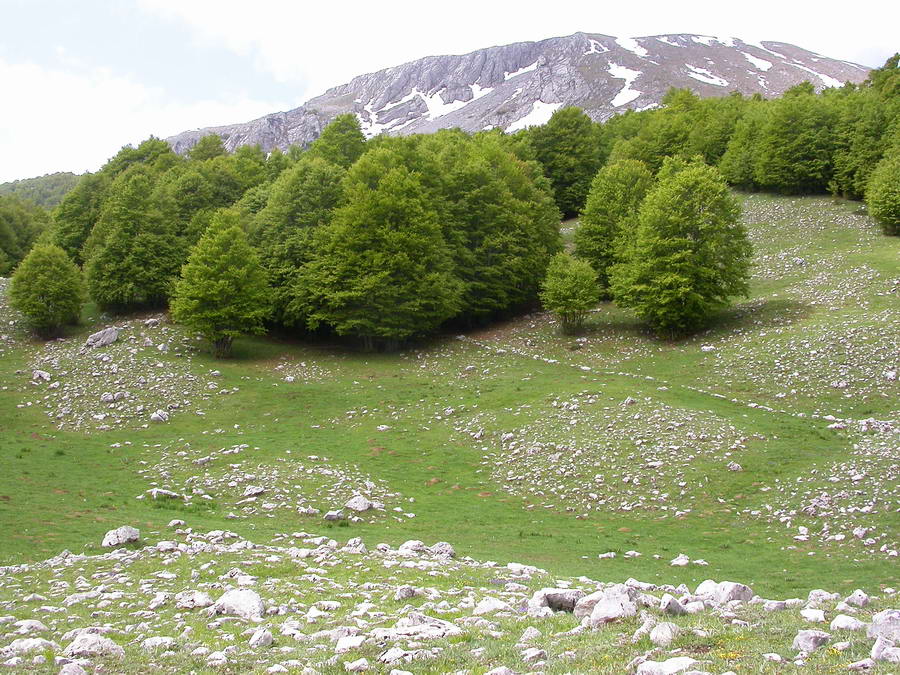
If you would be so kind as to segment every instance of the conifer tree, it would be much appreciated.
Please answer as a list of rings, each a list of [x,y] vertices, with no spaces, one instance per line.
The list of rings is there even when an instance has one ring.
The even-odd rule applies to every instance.
[[[713,312],[726,305],[731,297],[747,293],[752,250],[744,227],[739,221],[740,208],[719,172],[710,167],[695,164],[658,183],[648,194],[640,208],[636,241],[627,261],[613,266],[610,272],[611,289],[617,305],[631,308],[660,335],[671,337],[695,330],[710,318]]]
[[[80,270],[60,247],[50,244],[37,244],[17,268],[10,282],[9,295],[11,306],[23,314],[28,325],[40,336],[47,337],[55,335],[63,325],[77,322],[86,296],[83,278]]]
[[[270,292],[266,277],[256,252],[250,245],[234,214],[219,210],[213,217],[209,226],[193,249],[174,288],[170,308],[173,319],[198,332],[212,344],[216,357],[224,357],[229,355],[234,338],[242,334],[258,334],[264,332],[264,322],[270,312]]]

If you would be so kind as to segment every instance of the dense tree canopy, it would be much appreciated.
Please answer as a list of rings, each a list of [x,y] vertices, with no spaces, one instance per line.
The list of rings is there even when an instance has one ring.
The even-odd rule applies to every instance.
[[[37,205],[49,209],[59,204],[67,193],[77,184],[80,177],[70,172],[59,172],[38,177],[23,179],[5,183],[0,183],[0,196],[13,195],[32,202]]]
[[[273,289],[273,317],[276,322],[288,325],[296,324],[302,318],[286,312],[293,293],[294,279],[299,269],[313,258],[314,253],[312,235],[316,229],[329,223],[334,210],[340,202],[343,192],[342,182],[346,171],[342,168],[317,156],[304,156],[290,168],[284,171],[272,185],[265,205],[256,216],[251,240],[259,249]]]
[[[319,157],[331,163],[344,168],[349,168],[363,153],[366,141],[360,127],[359,120],[353,113],[337,115],[323,130],[321,134],[311,145],[307,152],[308,155]]]
[[[14,195],[0,196],[0,276],[4,276],[14,269],[25,256],[47,227],[48,219],[46,212],[40,207],[29,201],[24,200]]]
[[[551,183],[558,208],[565,217],[575,216],[583,208],[593,176],[603,164],[608,153],[605,145],[602,127],[592,122],[590,118],[578,108],[568,107],[556,111],[545,125],[530,128],[527,133],[536,156]]]
[[[151,175],[145,168],[137,166],[119,176],[112,184],[97,226],[92,234],[97,235],[85,268],[89,291],[93,299],[103,308],[120,311],[141,307],[163,306],[167,298],[168,286],[184,259],[184,248],[179,245],[173,225],[165,220],[151,200]]]
[[[387,148],[379,148],[363,156],[349,171],[345,183],[346,203],[335,211],[331,224],[317,232],[317,257],[299,271],[294,310],[298,316],[306,316],[309,327],[330,326],[339,334],[361,337],[368,348],[378,344],[392,346],[415,335],[427,335],[456,313],[459,301],[460,287],[453,274],[452,261],[427,192],[415,175],[403,166],[400,157]]]

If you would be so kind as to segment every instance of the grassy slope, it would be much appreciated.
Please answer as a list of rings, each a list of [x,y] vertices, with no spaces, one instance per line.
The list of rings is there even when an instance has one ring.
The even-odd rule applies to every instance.
[[[878,237],[870,222],[851,213],[855,205],[820,199],[790,199],[754,196],[745,199],[761,263],[751,300],[728,314],[709,333],[684,343],[664,344],[645,336],[627,315],[607,305],[598,310],[579,350],[543,316],[526,317],[460,341],[449,337],[399,355],[367,355],[258,340],[241,341],[235,360],[219,364],[201,353],[190,364],[197,374],[218,367],[223,386],[240,386],[240,392],[208,403],[205,417],[178,413],[169,424],[96,433],[56,430],[36,407],[15,407],[37,396],[26,377],[36,345],[19,341],[0,356],[0,462],[0,560],[41,559],[64,549],[94,549],[106,530],[122,524],[135,524],[149,541],[171,518],[182,517],[196,529],[226,528],[261,542],[277,532],[326,529],[321,517],[301,516],[287,509],[227,520],[236,499],[220,489],[203,508],[135,500],[152,485],[137,472],[154,466],[165,449],[206,453],[244,442],[255,448],[249,468],[320,454],[385,482],[404,497],[403,510],[417,514],[336,528],[332,535],[398,543],[411,538],[452,541],[462,555],[535,564],[560,574],[586,574],[597,579],[693,582],[708,578],[739,580],[770,596],[791,596],[820,585],[838,591],[898,584],[896,565],[853,542],[794,542],[786,526],[748,513],[765,509],[778,486],[847,457],[856,438],[796,413],[897,419],[897,385],[867,380],[871,364],[896,367],[896,269],[900,240]],[[605,417],[628,396],[670,406],[681,414],[703,413],[750,438],[734,457],[746,470],[729,473],[720,454],[695,460],[688,473],[709,480],[691,484],[690,514],[656,509],[594,510],[583,520],[564,494],[551,501],[521,486],[504,485],[483,458],[492,452],[503,464],[502,433],[519,430],[547,442],[587,444],[585,459],[602,452]],[[835,367],[811,357],[796,341],[811,338],[833,345],[852,331],[853,340],[873,347],[860,353],[847,349],[849,391],[824,386]],[[551,404],[589,391],[605,401],[569,425]],[[327,370],[327,377],[287,384],[275,367],[284,356]],[[895,502],[869,518],[887,542],[897,542],[896,491],[883,494]],[[548,459],[542,491],[555,483],[577,493],[578,478],[557,473]],[[671,567],[668,562],[681,552],[709,561],[709,567]],[[896,455],[873,468],[872,482],[897,475]],[[780,368],[808,376],[786,396]],[[598,552],[640,550],[640,558],[597,560]],[[824,293],[857,281],[840,296],[819,303]],[[677,494],[669,476],[660,474],[658,489]],[[778,256],[785,250],[805,263],[786,264]],[[784,413],[747,407],[747,401],[770,405]],[[469,433],[482,425],[485,437],[476,442]],[[701,352],[700,343],[715,345],[715,351]],[[809,518],[810,530],[823,521]],[[722,399],[697,390],[715,390]]]

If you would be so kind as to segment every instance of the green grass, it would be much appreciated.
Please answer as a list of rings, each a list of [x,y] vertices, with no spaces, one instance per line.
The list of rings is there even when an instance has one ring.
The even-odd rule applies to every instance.
[[[63,550],[95,550],[105,531],[126,523],[140,528],[146,541],[164,536],[167,521],[180,517],[196,530],[228,529],[263,543],[279,532],[305,531],[398,544],[407,539],[449,540],[463,556],[535,564],[558,574],[692,584],[707,578],[739,580],[772,597],[795,596],[820,586],[839,591],[899,584],[895,563],[849,536],[844,542],[793,541],[797,526],[875,526],[881,543],[897,546],[897,453],[869,460],[866,487],[880,490],[877,512],[846,517],[792,517],[790,529],[768,510],[797,510],[805,496],[778,490],[813,475],[808,490],[834,488],[825,475],[865,438],[852,430],[834,431],[812,414],[897,420],[898,385],[880,372],[897,362],[897,267],[900,239],[878,236],[876,227],[845,202],[752,195],[744,199],[759,262],[751,298],[721,316],[703,335],[673,343],[654,340],[625,312],[604,303],[592,316],[581,341],[560,334],[544,314],[529,315],[466,337],[437,339],[399,354],[364,354],[333,345],[304,345],[283,338],[239,340],[232,360],[216,361],[202,351],[192,356],[153,355],[190,371],[205,383],[209,369],[222,371],[216,383],[239,392],[202,401],[203,418],[186,409],[175,413],[169,423],[139,428],[147,419],[129,420],[109,431],[58,429],[38,407],[45,390],[28,383],[34,358],[45,348],[17,333],[0,356],[0,562],[44,559]],[[328,483],[319,476],[301,480],[292,473],[312,455],[324,456],[360,481],[370,479],[395,496],[384,499],[388,511],[337,527],[282,505],[270,511],[241,512],[240,491],[222,484],[226,462],[241,463],[239,471],[280,470],[274,483],[286,498],[304,497],[324,510]],[[665,428],[649,434],[640,420],[622,421],[616,436],[605,427],[628,396],[640,400],[644,415],[663,405],[674,420],[692,420],[670,432],[679,445],[689,447],[692,424],[721,430],[728,443],[743,439],[731,456],[745,471],[728,472],[723,449],[699,456],[680,472],[629,465],[630,437],[647,432],[650,444],[666,444]],[[585,508],[586,483],[615,450],[620,460],[606,467],[608,492],[621,493],[621,472],[630,470],[646,479],[634,494],[669,493],[672,510]],[[499,441],[506,431],[543,446],[552,443],[581,452],[564,476],[543,450],[516,464]],[[211,500],[195,499],[195,506],[135,499],[155,483],[183,488],[194,473],[212,481]],[[243,443],[251,448],[200,471],[189,460]],[[574,427],[552,402],[581,398],[594,393],[599,402],[579,409]],[[510,485],[500,478],[504,470],[528,466],[527,483]],[[672,568],[668,562],[681,552],[710,565]],[[639,550],[639,558],[598,560],[598,553]],[[91,319],[70,338],[79,341],[102,323]],[[848,380],[844,389],[829,386],[835,378]]]

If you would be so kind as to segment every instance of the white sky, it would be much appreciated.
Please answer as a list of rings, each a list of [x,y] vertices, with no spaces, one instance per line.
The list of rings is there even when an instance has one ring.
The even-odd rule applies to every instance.
[[[432,54],[463,53],[488,46],[567,35],[581,30],[628,38],[676,32],[788,42],[825,55],[877,68],[900,47],[900,4],[894,0],[795,2],[756,0],[749,2],[565,2],[475,2],[468,0],[435,3],[407,0],[314,2],[292,0],[0,0],[0,182],[65,170],[80,172],[96,169],[126,143],[136,143],[152,134],[163,137],[191,128],[245,121],[276,111],[289,109],[353,77]]]

